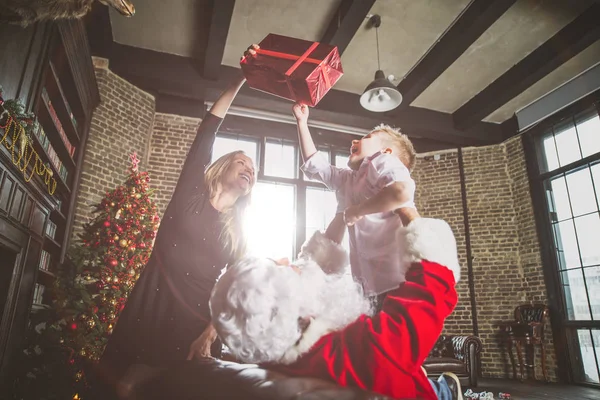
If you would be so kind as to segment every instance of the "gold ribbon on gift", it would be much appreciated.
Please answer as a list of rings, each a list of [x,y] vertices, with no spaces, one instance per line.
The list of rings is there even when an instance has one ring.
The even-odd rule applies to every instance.
[[[22,125],[13,118],[10,115],[4,128],[4,134],[0,140],[11,154],[13,164],[18,167],[23,174],[25,182],[29,182],[33,177],[34,173],[42,177],[48,193],[52,196],[55,192],[57,184],[56,180],[53,176],[53,171],[46,166],[28,138]],[[28,168],[34,159],[30,173],[28,173]]]

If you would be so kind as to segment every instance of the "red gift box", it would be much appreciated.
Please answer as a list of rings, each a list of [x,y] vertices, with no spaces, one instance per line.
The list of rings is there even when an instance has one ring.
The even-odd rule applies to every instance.
[[[259,90],[314,107],[343,75],[340,57],[337,47],[322,43],[308,41],[269,33],[259,44],[260,48],[255,57],[249,56],[243,58],[240,64],[248,85],[253,88]]]

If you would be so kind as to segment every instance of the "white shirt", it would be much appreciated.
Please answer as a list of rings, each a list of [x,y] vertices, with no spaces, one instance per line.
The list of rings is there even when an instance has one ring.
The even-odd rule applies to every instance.
[[[403,252],[404,247],[400,233],[402,223],[400,219],[392,210],[388,212],[366,215],[349,228],[350,246],[350,259],[352,274],[362,284],[367,295],[378,295],[398,287],[404,280],[405,269],[408,263]],[[358,204],[372,197],[394,182],[403,182],[411,192],[410,201],[400,206],[415,208],[414,201],[415,183],[406,167],[396,156],[379,152],[372,156],[365,158],[357,171],[332,166],[323,155],[318,153],[307,160],[302,169],[308,177],[322,182],[330,189],[335,190],[338,201],[338,212],[342,212],[348,206]]]

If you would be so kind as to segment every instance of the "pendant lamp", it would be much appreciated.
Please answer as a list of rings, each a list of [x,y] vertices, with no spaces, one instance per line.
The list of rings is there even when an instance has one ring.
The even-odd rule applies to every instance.
[[[369,21],[370,26],[374,27],[376,34],[377,54],[378,70],[376,71],[374,80],[367,86],[360,98],[360,105],[367,110],[375,112],[384,112],[392,110],[398,107],[402,101],[402,96],[394,84],[387,79],[380,66],[378,30],[381,24],[381,17],[378,15],[373,15]]]

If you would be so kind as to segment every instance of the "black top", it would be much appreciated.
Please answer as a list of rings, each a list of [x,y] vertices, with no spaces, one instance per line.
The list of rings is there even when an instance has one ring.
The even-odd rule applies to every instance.
[[[111,336],[100,364],[109,367],[112,374],[121,374],[130,364],[141,363],[158,366],[186,358],[191,344],[203,332],[210,320],[209,301],[210,293],[222,270],[230,261],[219,240],[222,227],[218,211],[211,205],[204,181],[204,170],[210,161],[216,133],[223,119],[207,113],[199,128],[185,162],[173,195],[161,222],[151,257],[130,295]]]

